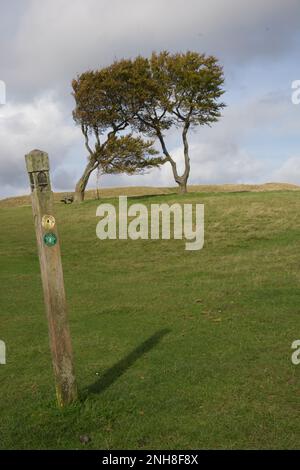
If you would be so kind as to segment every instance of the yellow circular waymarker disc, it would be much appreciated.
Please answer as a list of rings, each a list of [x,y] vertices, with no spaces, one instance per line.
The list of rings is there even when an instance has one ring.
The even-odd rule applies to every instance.
[[[43,228],[48,229],[46,230],[52,229],[55,225],[55,218],[51,215],[44,215],[42,218],[42,224]]]

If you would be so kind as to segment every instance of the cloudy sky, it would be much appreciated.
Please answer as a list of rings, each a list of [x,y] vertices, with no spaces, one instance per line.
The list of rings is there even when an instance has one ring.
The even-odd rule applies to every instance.
[[[220,121],[211,128],[201,128],[190,136],[192,170],[190,184],[267,182],[278,181],[300,184],[300,106],[292,103],[292,82],[300,79],[299,53],[300,49],[300,0],[292,0],[120,0],[0,0],[0,79],[7,84],[7,103],[0,107],[0,197],[28,193],[28,184],[23,155],[36,147],[48,151],[51,161],[52,179],[54,190],[72,190],[85,165],[87,157],[80,130],[74,126],[71,115],[74,104],[70,84],[73,77],[87,69],[103,67],[118,58],[132,57],[166,49],[172,52],[191,50],[216,55],[224,67],[226,80],[224,100],[227,106]],[[102,177],[101,186],[156,185],[174,185],[170,168],[166,164],[162,169],[140,176],[113,175]],[[176,132],[171,132],[167,138],[170,149],[179,161],[182,155]],[[93,178],[89,186],[96,185]]]

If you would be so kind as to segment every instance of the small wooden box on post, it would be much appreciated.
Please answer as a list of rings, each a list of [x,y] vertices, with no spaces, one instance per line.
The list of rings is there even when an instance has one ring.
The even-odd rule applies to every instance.
[[[58,404],[62,407],[73,402],[77,397],[77,390],[74,372],[73,359],[70,332],[67,317],[67,311],[59,240],[56,222],[53,213],[53,197],[50,183],[48,154],[39,150],[34,150],[25,156],[26,164],[31,187],[31,196],[41,273],[48,324],[49,335]]]

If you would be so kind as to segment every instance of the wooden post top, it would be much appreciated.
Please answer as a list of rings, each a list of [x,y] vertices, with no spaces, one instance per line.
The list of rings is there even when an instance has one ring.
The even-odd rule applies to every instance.
[[[38,172],[43,171],[49,171],[49,158],[47,153],[43,151],[36,149],[25,155],[26,165],[28,173]]]

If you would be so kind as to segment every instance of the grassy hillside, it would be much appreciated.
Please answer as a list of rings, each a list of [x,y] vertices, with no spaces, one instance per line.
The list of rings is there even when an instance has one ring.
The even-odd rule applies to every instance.
[[[118,197],[119,195],[134,196],[143,196],[172,194],[179,191],[177,187],[130,186],[131,187],[113,187],[87,190],[85,193],[85,200],[92,200],[106,198]],[[300,186],[288,183],[266,183],[261,185],[239,184],[207,185],[189,185],[189,192],[223,192],[255,192],[278,191],[300,191]],[[11,197],[0,200],[0,208],[9,207],[13,207],[31,204],[30,195],[24,195],[26,196]],[[55,202],[60,202],[63,197],[71,195],[72,192],[57,192],[53,194]]]
[[[1,258],[1,313],[0,338],[6,342],[8,350],[8,364],[0,367],[0,448],[147,448],[298,448],[300,429],[298,414],[300,405],[299,384],[300,366],[291,365],[291,341],[300,338],[300,270],[300,191],[190,193],[180,197],[170,191],[166,195],[133,197],[129,202],[196,202],[205,204],[205,245],[201,251],[184,251],[184,241],[99,241],[95,235],[97,201],[89,200],[81,205],[55,205],[61,241],[66,289],[81,401],[63,412],[56,408],[46,324],[31,207],[2,203],[0,240]],[[86,446],[80,442],[80,435],[88,435],[91,440]],[[117,204],[117,198],[105,200]]]

